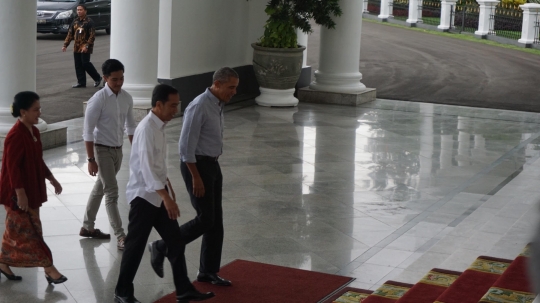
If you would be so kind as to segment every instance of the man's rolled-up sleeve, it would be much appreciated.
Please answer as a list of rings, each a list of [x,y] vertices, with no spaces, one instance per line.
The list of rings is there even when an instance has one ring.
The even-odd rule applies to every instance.
[[[184,115],[184,120],[179,142],[179,152],[181,156],[181,161],[188,163],[196,163],[195,151],[198,143],[202,125],[204,117],[204,113],[202,112],[202,108],[198,104],[194,106],[187,109]]]

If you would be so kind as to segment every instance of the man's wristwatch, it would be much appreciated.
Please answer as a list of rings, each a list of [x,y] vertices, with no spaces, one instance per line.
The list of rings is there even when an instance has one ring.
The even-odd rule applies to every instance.
[[[93,163],[91,162],[95,162],[95,157],[90,158],[86,159],[89,161],[87,162]]]

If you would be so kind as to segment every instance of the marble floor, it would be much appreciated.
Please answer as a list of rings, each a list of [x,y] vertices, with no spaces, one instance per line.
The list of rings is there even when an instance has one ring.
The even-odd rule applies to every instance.
[[[529,241],[539,212],[536,204],[540,196],[540,114],[385,100],[378,100],[356,108],[340,106],[301,104],[296,108],[268,108],[242,104],[227,106],[224,152],[220,160],[224,176],[224,205],[225,239],[222,263],[242,259],[355,277],[352,286],[373,289],[389,279],[414,283],[433,267],[463,271],[479,254],[513,259]],[[95,179],[87,173],[81,118],[59,123],[68,126],[68,146],[44,151],[44,159],[65,189],[58,197],[49,189],[49,200],[41,210],[45,239],[52,250],[56,267],[70,279],[62,285],[48,286],[40,268],[14,268],[15,272],[23,276],[23,282],[0,280],[0,302],[111,302],[122,253],[116,249],[116,238],[109,241],[83,239],[78,236],[88,195]],[[169,172],[182,214],[180,224],[194,217],[179,169],[177,146],[182,117],[168,123]],[[136,297],[143,302],[151,302],[174,290],[170,268],[165,265],[165,279],[160,279],[152,272],[147,251],[136,278]],[[130,144],[125,140],[123,165],[118,177],[120,184],[120,210],[126,228],[128,209],[125,194],[128,173]],[[190,277],[194,278],[198,268],[200,240],[187,246],[186,254]],[[99,211],[96,227],[111,233],[104,206]],[[0,232],[4,231],[5,211],[0,208]],[[149,240],[159,239],[154,230]]]

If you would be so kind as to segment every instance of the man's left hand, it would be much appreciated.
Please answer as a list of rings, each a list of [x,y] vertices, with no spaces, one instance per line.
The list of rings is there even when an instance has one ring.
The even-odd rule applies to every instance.
[[[169,218],[172,220],[177,220],[180,216],[180,211],[177,204],[176,205],[176,201],[172,200],[170,197],[166,196],[165,195],[165,199],[163,201],[165,207],[168,213]]]

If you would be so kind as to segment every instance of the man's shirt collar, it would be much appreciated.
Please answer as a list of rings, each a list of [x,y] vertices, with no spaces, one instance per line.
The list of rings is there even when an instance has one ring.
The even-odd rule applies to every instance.
[[[212,102],[213,103],[219,106],[221,106],[221,102],[222,103],[211,91],[210,88],[207,88],[205,93]]]
[[[104,89],[107,94],[108,98],[109,97],[115,94],[110,88],[106,82],[105,81],[105,85],[103,89]],[[121,95],[122,91],[121,88],[118,94],[118,96]]]
[[[159,129],[163,130],[165,127],[167,123],[167,122],[162,121],[160,118],[151,111],[150,112],[150,117],[154,122]]]

